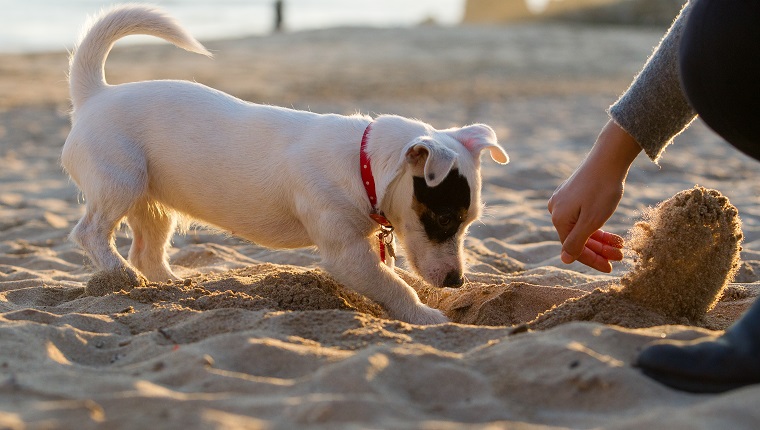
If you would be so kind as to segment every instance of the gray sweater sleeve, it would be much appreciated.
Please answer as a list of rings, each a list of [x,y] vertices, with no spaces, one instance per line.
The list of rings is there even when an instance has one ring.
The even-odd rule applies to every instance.
[[[656,162],[668,144],[691,123],[696,116],[681,89],[677,59],[679,43],[692,2],[687,2],[670,28],[624,94],[609,108],[608,113],[613,120],[636,140],[651,160]]]

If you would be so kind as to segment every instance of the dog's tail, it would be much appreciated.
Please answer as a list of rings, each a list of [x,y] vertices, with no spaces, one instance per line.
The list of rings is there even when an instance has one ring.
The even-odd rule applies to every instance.
[[[117,40],[126,36],[136,34],[156,36],[188,51],[210,56],[212,55],[174,19],[159,9],[149,6],[132,4],[119,6],[106,10],[90,21],[83,32],[73,54],[70,58],[69,81],[72,103],[75,110],[97,91],[107,86],[104,70],[106,57]]]

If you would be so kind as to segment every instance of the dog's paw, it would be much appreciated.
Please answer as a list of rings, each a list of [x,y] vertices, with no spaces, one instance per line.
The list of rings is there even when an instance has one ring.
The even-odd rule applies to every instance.
[[[430,325],[447,323],[449,321],[442,311],[423,304],[416,307],[412,315],[404,319],[409,323],[421,325]]]
[[[136,287],[144,286],[148,283],[145,278],[133,269],[128,267],[124,267],[111,270],[101,271],[94,274],[87,283],[85,289],[85,295],[92,296],[102,296],[122,290],[128,291]]]

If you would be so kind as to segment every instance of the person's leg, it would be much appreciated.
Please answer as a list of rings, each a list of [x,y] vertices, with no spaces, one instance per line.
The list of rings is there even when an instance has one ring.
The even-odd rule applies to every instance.
[[[641,368],[644,374],[670,387],[685,391],[703,393],[717,393],[760,382],[760,300],[755,302],[747,313],[721,336],[716,338],[700,339],[693,341],[659,341],[643,350],[637,360],[637,366]]]
[[[760,0],[696,0],[682,37],[680,51],[680,72],[684,91],[692,106],[706,123],[724,139],[740,150],[760,161],[760,122],[756,116],[760,113],[760,25]],[[760,382],[760,301],[756,301],[749,311],[720,337],[687,342],[671,341],[660,341],[644,349],[637,359],[637,364],[647,376],[674,388],[694,392],[720,392]]]
[[[751,157],[760,160],[760,82],[760,0],[694,0],[694,4],[681,38],[679,57],[680,74],[683,90],[690,104],[704,122],[725,140]]]

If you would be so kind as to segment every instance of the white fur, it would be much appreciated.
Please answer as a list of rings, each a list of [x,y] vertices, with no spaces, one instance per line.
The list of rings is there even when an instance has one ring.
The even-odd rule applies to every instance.
[[[376,247],[376,225],[368,216],[371,208],[359,174],[359,149],[363,131],[372,119],[364,116],[325,115],[249,103],[203,85],[185,81],[147,81],[111,86],[105,80],[103,69],[106,57],[115,40],[130,34],[153,34],[187,50],[208,55],[207,51],[168,16],[146,5],[119,6],[102,14],[84,35],[70,63],[70,87],[73,106],[71,132],[63,148],[62,164],[85,195],[86,213],[72,232],[72,238],[83,247],[99,270],[124,270],[136,280],[141,274],[153,281],[176,279],[168,263],[167,250],[179,217],[186,216],[223,229],[264,246],[289,248],[317,245],[325,267],[339,282],[384,305],[394,318],[421,324],[446,322],[444,314],[421,303],[415,292],[391,269],[380,263]],[[507,162],[506,153],[498,145],[492,129],[482,125],[439,131],[424,123],[395,116],[379,116],[373,123],[368,142],[381,207],[393,224],[413,266],[427,281],[439,286],[448,271],[462,267],[462,237],[467,226],[479,215],[480,203],[479,151],[489,147],[495,160]],[[454,165],[466,176],[471,187],[472,203],[468,219],[450,245],[434,245],[428,241],[412,208],[412,176],[436,170],[435,186]],[[128,262],[115,250],[113,231],[124,218],[134,234]],[[412,160],[407,154],[412,147],[422,151],[423,158]]]

